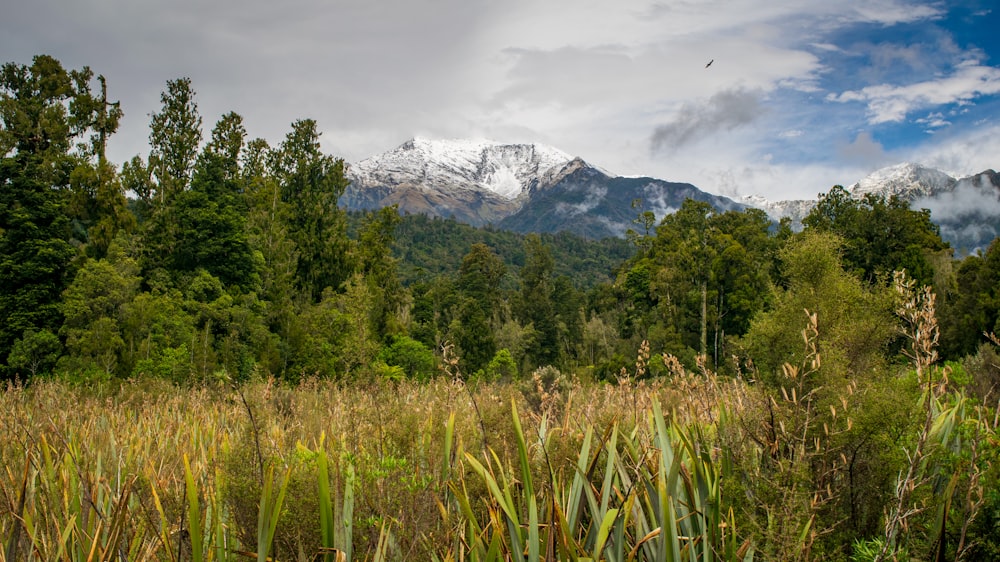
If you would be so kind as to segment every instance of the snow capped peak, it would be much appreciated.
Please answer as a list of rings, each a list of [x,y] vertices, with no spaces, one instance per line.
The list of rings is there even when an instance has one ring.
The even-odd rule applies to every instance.
[[[445,139],[437,140],[415,137],[390,151],[364,160],[350,168],[355,180],[366,185],[381,185],[417,184],[431,188],[485,190],[508,200],[516,199],[528,189],[533,180],[544,176],[554,169],[560,169],[572,160],[571,156],[555,148],[537,144],[509,144],[483,139]]]
[[[902,163],[875,171],[852,186],[848,189],[854,197],[859,198],[870,193],[888,198],[894,195],[908,199],[954,190],[956,180],[944,172],[935,169],[927,168],[915,163]]]

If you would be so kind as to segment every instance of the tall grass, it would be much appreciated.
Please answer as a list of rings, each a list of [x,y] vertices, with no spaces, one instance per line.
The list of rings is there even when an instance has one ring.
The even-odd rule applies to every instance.
[[[584,384],[547,373],[522,384],[484,384],[472,387],[443,379],[422,383],[378,381],[345,385],[311,379],[292,387],[261,379],[240,387],[179,388],[155,379],[131,381],[114,388],[81,388],[40,379],[29,387],[10,386],[0,394],[0,462],[0,562],[19,560],[322,561],[378,560],[567,560],[746,561],[763,554],[769,559],[815,559],[814,542],[826,531],[815,524],[843,481],[835,442],[852,429],[846,404],[821,424],[820,407],[803,388],[811,368],[791,372],[783,396],[742,380],[688,372],[670,357],[664,359],[672,376],[661,380],[642,380],[648,349],[632,375],[624,373],[618,384]],[[955,405],[936,409],[926,441],[955,455],[959,434],[938,429],[959,426],[971,413]],[[765,500],[772,514],[797,517],[780,528],[795,530],[789,539],[758,518],[758,502]],[[974,518],[972,487],[944,482],[966,515]],[[989,480],[982,450],[970,460],[980,490]],[[995,422],[975,421],[976,434],[984,444],[996,436]],[[923,448],[924,467],[944,467],[928,445]],[[870,551],[879,537],[862,537],[854,552]],[[896,505],[924,508],[911,493]],[[894,552],[902,552],[903,534],[893,529]],[[937,479],[943,469],[925,468],[921,474]]]

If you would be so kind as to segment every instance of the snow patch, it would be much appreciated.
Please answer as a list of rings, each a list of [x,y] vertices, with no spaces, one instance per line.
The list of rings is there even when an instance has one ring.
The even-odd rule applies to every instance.
[[[486,191],[508,200],[517,199],[539,178],[554,174],[572,160],[571,156],[555,148],[538,144],[507,144],[484,139],[449,139],[437,140],[415,137],[391,151],[363,160],[350,168],[353,180],[362,185],[396,185],[407,183],[422,185],[425,189]]]

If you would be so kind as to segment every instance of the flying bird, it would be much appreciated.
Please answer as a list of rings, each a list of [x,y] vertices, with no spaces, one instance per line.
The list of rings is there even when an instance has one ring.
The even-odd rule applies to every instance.
[[[705,66],[705,68],[707,68],[711,66],[713,64],[714,60],[715,59],[711,59]]]

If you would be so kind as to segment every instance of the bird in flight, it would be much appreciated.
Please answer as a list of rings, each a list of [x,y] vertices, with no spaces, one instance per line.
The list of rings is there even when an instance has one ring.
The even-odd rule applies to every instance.
[[[705,68],[707,68],[711,66],[713,64],[714,60],[715,59],[711,59],[705,66]]]

